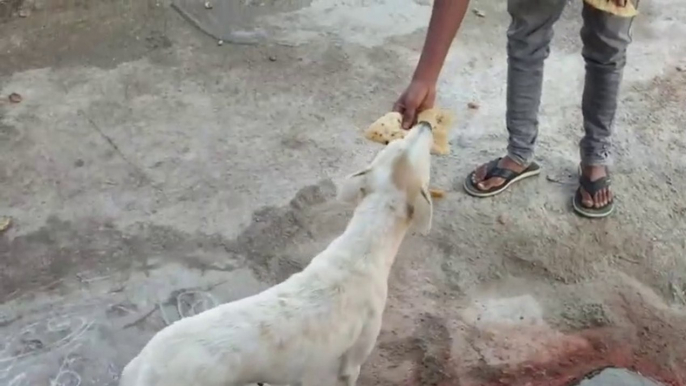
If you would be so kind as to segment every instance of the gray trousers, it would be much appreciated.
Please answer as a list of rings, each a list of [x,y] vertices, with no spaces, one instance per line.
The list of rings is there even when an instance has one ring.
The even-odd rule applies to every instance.
[[[508,54],[507,107],[506,122],[509,135],[508,156],[516,162],[526,166],[532,161],[538,133],[538,115],[541,97],[544,63],[550,52],[550,43],[553,37],[553,25],[560,17],[568,0],[508,0],[508,10],[512,19],[507,33],[508,39],[507,50]],[[618,94],[626,61],[626,50],[631,41],[631,27],[633,18],[623,18],[599,11],[585,4],[582,12],[583,26],[580,32],[583,45],[582,54],[585,61],[586,74],[582,101],[583,123],[585,134],[579,145],[582,165],[609,165],[610,159],[611,135],[617,106]]]

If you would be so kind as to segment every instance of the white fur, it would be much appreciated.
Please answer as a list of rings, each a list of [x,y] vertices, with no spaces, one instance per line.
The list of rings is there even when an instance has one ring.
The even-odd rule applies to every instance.
[[[411,223],[427,233],[431,227],[432,202],[427,192],[430,168],[431,131],[423,125],[418,125],[403,139],[393,141],[378,154],[367,169],[349,176],[339,191],[339,200],[357,204],[354,214],[344,233],[337,238],[303,270],[281,283],[253,296],[232,302],[176,322],[157,333],[123,371],[120,386],[241,386],[257,382],[278,385],[355,385],[362,365],[375,345],[380,329],[387,296],[387,279],[399,247]]]

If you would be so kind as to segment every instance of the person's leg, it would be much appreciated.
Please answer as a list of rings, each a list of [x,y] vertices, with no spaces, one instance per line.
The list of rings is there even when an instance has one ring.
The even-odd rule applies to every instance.
[[[481,192],[496,192],[521,173],[527,171],[533,160],[535,145],[538,133],[538,116],[542,89],[544,62],[550,52],[550,43],[553,37],[553,26],[560,16],[566,4],[567,0],[508,0],[508,11],[511,17],[511,22],[507,32],[508,73],[507,78],[507,106],[506,121],[509,137],[507,156],[502,158],[496,163],[492,162],[481,166],[467,178],[465,187],[470,194],[477,195]]]
[[[586,64],[586,74],[582,105],[585,134],[580,143],[580,153],[582,174],[580,191],[575,204],[577,211],[591,208],[590,215],[600,217],[611,213],[613,198],[609,186],[607,168],[611,161],[611,136],[617,107],[618,95],[626,60],[627,48],[631,41],[631,29],[633,18],[620,17],[595,9],[585,3],[582,14],[584,23],[580,33],[583,44],[582,54]]]

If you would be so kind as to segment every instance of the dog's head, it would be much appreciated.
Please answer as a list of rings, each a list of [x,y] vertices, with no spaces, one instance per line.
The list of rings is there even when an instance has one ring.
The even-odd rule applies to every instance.
[[[386,194],[392,197],[399,197],[404,200],[407,217],[411,224],[425,234],[429,232],[431,228],[433,205],[428,189],[430,177],[431,156],[430,152],[433,142],[431,126],[425,123],[419,123],[411,129],[404,138],[392,141],[385,148],[379,152],[369,166],[348,176],[339,191],[338,198],[344,202],[357,204],[366,197],[374,193]]]

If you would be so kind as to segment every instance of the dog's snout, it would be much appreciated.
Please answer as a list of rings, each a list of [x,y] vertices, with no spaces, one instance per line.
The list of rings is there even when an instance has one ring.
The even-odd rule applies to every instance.
[[[420,127],[422,131],[432,131],[433,128],[432,127],[428,122],[423,121],[419,123]]]
[[[406,138],[408,145],[413,148],[423,149],[431,145],[433,134],[432,128],[430,124],[426,122],[422,121],[415,125],[411,130],[409,134]]]

